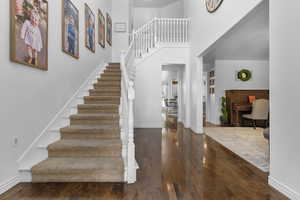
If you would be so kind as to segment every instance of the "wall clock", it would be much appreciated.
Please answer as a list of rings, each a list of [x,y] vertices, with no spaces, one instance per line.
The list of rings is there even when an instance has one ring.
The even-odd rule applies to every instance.
[[[215,12],[220,6],[222,4],[223,0],[205,0],[207,11],[211,13]]]

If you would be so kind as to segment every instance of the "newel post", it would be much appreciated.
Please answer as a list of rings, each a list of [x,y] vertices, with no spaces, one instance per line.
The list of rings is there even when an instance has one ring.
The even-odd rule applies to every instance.
[[[122,75],[121,78],[121,94],[119,111],[120,121],[119,126],[120,124],[120,133],[122,144],[122,157],[124,161],[124,180],[127,181],[128,164],[127,161],[127,135],[126,131],[127,127],[127,103],[126,88],[126,84],[124,78],[125,60],[126,52],[124,51],[121,52],[120,66]]]
[[[129,103],[128,105],[129,109],[128,108],[129,113],[128,128],[129,132],[128,139],[128,173],[127,180],[129,184],[132,183],[136,182],[136,169],[137,169],[135,157],[135,153],[134,134],[134,122],[133,103],[135,98],[134,83],[131,81],[129,81],[128,95]]]

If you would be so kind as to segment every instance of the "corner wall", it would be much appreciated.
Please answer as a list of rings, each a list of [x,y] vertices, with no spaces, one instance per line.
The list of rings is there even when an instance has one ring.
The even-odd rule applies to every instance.
[[[189,85],[199,85],[199,79],[194,74],[203,69],[203,63],[199,62],[199,58],[204,52],[209,47],[228,31],[237,23],[244,17],[263,0],[238,0],[240,1],[232,0],[228,0],[224,1],[218,10],[214,13],[210,13],[206,11],[205,1],[183,0],[184,10],[184,16],[191,19],[190,31],[191,49],[191,56],[189,60],[190,67],[187,72],[189,75],[186,77],[191,77]],[[199,120],[195,121],[191,120],[199,118],[199,113],[193,112],[195,104],[200,109],[201,106],[198,101],[196,102],[190,102],[191,106],[187,112],[190,113],[191,127],[196,127]],[[190,98],[192,101],[198,99],[198,94],[195,89],[190,88]],[[199,89],[202,93],[204,89],[203,87]],[[202,113],[201,115],[201,120],[202,122]]]
[[[162,103],[161,105],[162,97],[162,65],[173,64],[185,64],[189,53],[188,48],[169,48],[165,48],[157,49],[152,55],[148,55],[136,65],[136,73],[135,88],[136,92],[135,107],[135,128],[162,128]],[[187,101],[184,95],[183,103]]]
[[[270,175],[269,182],[271,185],[285,194],[293,200],[300,200],[300,159],[299,155],[300,151],[299,117],[300,113],[299,102],[300,97],[299,88],[299,79],[300,69],[299,64],[300,40],[299,33],[300,29],[298,25],[300,18],[299,8],[300,2],[296,0],[291,0],[288,4],[284,1],[274,1],[270,0],[270,78],[271,100],[271,131],[270,136],[271,152]]]
[[[18,165],[17,160],[28,147],[75,92],[92,71],[98,66],[111,61],[111,49],[107,44],[105,51],[96,43],[96,54],[91,52],[84,46],[84,2],[80,0],[72,0],[80,12],[80,59],[77,60],[62,52],[61,47],[61,20],[61,1],[53,1],[49,0],[49,71],[43,71],[10,62],[9,57],[10,19],[9,21],[10,5],[10,1],[0,1],[0,53],[1,57],[0,62],[0,81],[1,101],[0,108],[1,112],[0,121],[1,126],[0,143],[0,192],[4,188],[8,188],[16,183],[18,174]],[[88,0],[88,4],[96,15],[99,7],[103,13],[111,12],[111,0]],[[15,137],[19,140],[17,146],[12,145]],[[99,32],[96,25],[96,33]]]

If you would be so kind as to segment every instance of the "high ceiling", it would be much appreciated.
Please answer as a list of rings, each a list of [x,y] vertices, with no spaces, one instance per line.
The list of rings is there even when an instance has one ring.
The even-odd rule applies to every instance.
[[[162,7],[174,2],[179,1],[177,0],[133,0],[133,3],[134,7]]]
[[[240,22],[231,30],[227,33],[211,47],[208,49],[204,55],[204,63],[212,63],[216,60],[269,60],[269,20],[268,5],[267,1],[263,1],[265,2],[260,5]]]

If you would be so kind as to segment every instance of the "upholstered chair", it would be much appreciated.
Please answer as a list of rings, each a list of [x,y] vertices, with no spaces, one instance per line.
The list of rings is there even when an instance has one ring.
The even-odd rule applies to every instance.
[[[252,120],[253,124],[253,127],[256,128],[256,121],[261,120],[266,122],[266,125],[269,117],[269,100],[263,99],[257,99],[259,100],[255,100],[252,105],[252,112],[251,114],[247,114],[243,115],[243,119],[244,118],[251,120]]]

